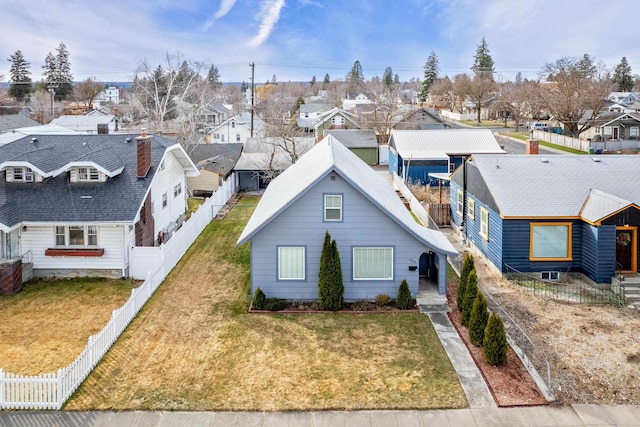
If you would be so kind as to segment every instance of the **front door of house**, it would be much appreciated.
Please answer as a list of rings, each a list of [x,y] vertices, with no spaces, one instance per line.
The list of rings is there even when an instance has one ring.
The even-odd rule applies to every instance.
[[[616,258],[617,268],[625,272],[637,272],[636,252],[637,244],[636,234],[637,228],[635,227],[620,227],[616,229]]]
[[[613,127],[613,140],[618,140],[619,138],[619,128],[616,126],[617,127]]]

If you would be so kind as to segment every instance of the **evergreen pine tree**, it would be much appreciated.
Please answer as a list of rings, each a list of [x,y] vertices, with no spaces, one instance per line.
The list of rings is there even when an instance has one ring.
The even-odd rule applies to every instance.
[[[612,80],[617,86],[617,90],[623,92],[628,92],[633,90],[634,82],[632,76],[632,71],[626,57],[622,57],[621,62],[616,66]]]
[[[457,306],[459,311],[462,312],[462,307],[468,276],[471,270],[474,269],[474,261],[473,257],[470,253],[466,253],[463,260],[463,264],[461,270],[460,281],[457,292]]]
[[[390,88],[393,84],[394,83],[393,78],[393,73],[392,69],[389,65],[385,70],[382,79],[382,83],[388,88]]]
[[[326,74],[325,75],[323,81],[322,89],[324,90],[326,87],[330,82],[330,78],[328,73]]]
[[[478,292],[477,281],[477,276],[474,268],[469,274],[466,285],[465,290],[462,309],[461,314],[461,323],[465,326],[469,326],[469,321],[472,307],[475,299]]]
[[[334,239],[331,244],[332,273],[331,276],[332,279],[330,283],[331,307],[329,308],[333,311],[341,310],[344,300],[344,287],[341,267],[341,263],[336,241]]]
[[[323,244],[320,260],[318,278],[318,298],[321,309],[329,305],[330,296],[329,295],[329,286],[331,263],[331,238],[329,232],[326,231]]]
[[[55,71],[56,69],[55,81],[57,85],[56,94],[61,99],[65,99],[72,94],[73,90],[72,81],[73,83],[73,77],[70,69],[69,52],[65,44],[62,41],[56,49],[57,53],[55,57]]]
[[[8,60],[11,64],[10,71],[10,86],[8,91],[9,95],[15,98],[20,102],[29,102],[29,95],[32,91],[32,81],[30,75],[30,63],[27,62],[22,53],[21,50],[17,50]]]
[[[487,42],[483,36],[480,45],[477,46],[476,53],[474,57],[474,64],[471,68],[475,75],[486,76],[490,77],[493,81],[494,66],[494,62],[490,54]]]
[[[358,85],[364,82],[364,78],[362,66],[359,60],[356,60],[353,65],[351,71],[347,74],[346,78],[347,82],[353,85]]]
[[[214,65],[212,64],[209,69],[208,71],[207,78],[207,82],[212,89],[216,89],[223,85],[221,84],[220,80],[220,76],[218,68]]]
[[[488,320],[484,335],[483,345],[483,349],[487,363],[493,366],[498,366],[506,364],[507,360],[507,356],[508,344],[506,338],[506,334],[503,322],[501,318],[492,312]]]
[[[407,281],[403,279],[399,287],[398,293],[396,299],[396,304],[398,309],[404,310],[408,310],[413,308],[413,299],[411,296],[410,290]]]
[[[475,300],[472,307],[469,324],[469,337],[472,344],[479,347],[483,345],[484,333],[487,323],[489,315],[487,309],[487,302],[480,289],[477,293]]]
[[[422,90],[420,94],[420,99],[423,103],[427,100],[431,86],[435,83],[439,76],[439,61],[434,51],[432,51],[427,60],[424,67],[424,79],[422,83]]]

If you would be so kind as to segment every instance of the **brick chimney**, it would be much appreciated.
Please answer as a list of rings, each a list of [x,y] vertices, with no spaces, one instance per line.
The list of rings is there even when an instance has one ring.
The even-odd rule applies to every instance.
[[[526,154],[539,154],[539,144],[538,140],[527,139],[526,144]]]
[[[137,153],[137,178],[145,178],[150,169],[151,165],[151,136],[147,136],[144,128],[143,128],[140,136],[136,137]]]

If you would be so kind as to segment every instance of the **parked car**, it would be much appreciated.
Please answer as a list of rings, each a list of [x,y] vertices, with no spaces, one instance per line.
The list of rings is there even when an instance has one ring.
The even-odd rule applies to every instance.
[[[526,126],[529,130],[533,131],[534,130],[547,130],[549,127],[549,123],[543,122],[527,122]]]

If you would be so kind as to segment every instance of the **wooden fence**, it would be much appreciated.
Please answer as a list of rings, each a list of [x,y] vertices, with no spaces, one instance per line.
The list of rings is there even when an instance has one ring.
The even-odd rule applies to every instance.
[[[426,205],[428,214],[439,227],[445,226],[449,226],[451,222],[451,211],[449,203],[431,203]]]
[[[235,191],[234,181],[232,177],[190,217],[166,244],[161,246],[156,253],[156,262],[151,262],[155,270],[147,272],[146,279],[142,285],[132,290],[131,296],[123,306],[113,312],[111,318],[102,330],[95,335],[89,337],[87,346],[70,365],[55,372],[32,376],[26,376],[7,373],[0,369],[0,409],[50,409],[59,410],[66,401],[87,377],[156,290],[200,233],[232,196]],[[149,262],[147,251],[145,258],[136,261],[140,262]],[[129,259],[133,263],[136,259]],[[146,268],[150,264],[144,264]]]

